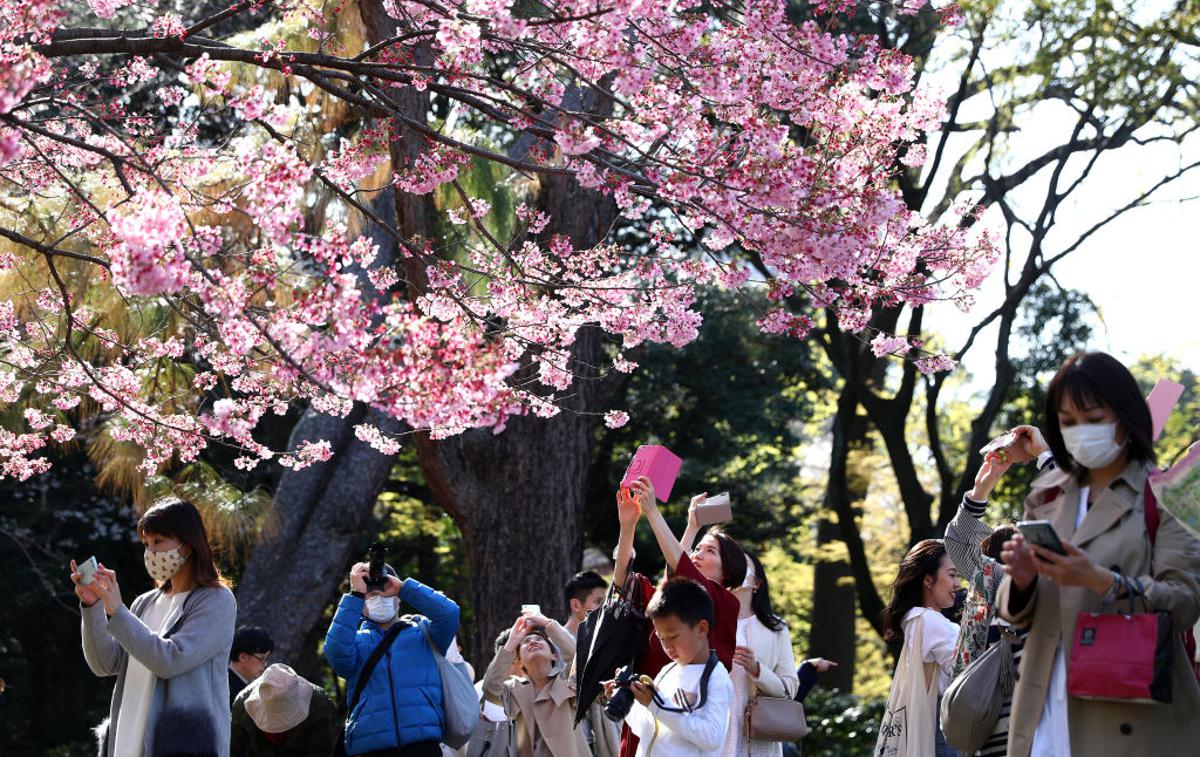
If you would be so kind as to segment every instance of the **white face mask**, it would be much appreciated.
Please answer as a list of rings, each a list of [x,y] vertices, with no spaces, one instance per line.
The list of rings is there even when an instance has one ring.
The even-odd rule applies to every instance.
[[[1071,457],[1082,466],[1090,470],[1102,468],[1112,463],[1120,454],[1123,445],[1117,443],[1115,437],[1118,424],[1114,421],[1109,423],[1087,423],[1061,429],[1064,443]]]
[[[392,619],[396,616],[398,609],[398,599],[395,597],[376,596],[366,599],[366,613],[368,618],[377,623],[384,623]]]
[[[162,583],[170,579],[186,561],[187,557],[181,554],[179,547],[166,551],[156,552],[147,547],[144,552],[144,565],[151,578],[157,582]]]

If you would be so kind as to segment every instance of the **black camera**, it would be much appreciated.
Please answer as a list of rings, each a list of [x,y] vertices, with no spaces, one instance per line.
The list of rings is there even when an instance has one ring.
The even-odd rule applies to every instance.
[[[365,580],[365,584],[368,590],[381,590],[387,585],[384,567],[386,563],[387,553],[386,547],[380,544],[372,544],[368,552],[368,575]]]
[[[634,696],[630,686],[631,682],[638,680],[639,676],[630,666],[619,672],[614,680],[616,690],[604,706],[604,715],[613,722],[620,723],[628,716],[634,701]]]

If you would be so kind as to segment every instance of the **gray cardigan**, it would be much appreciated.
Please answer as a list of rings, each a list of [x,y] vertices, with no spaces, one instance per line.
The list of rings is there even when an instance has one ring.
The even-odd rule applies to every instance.
[[[187,596],[181,609],[168,619],[168,631],[161,636],[147,628],[139,618],[160,590],[156,589],[142,595],[109,618],[101,601],[82,609],[83,652],[88,665],[97,676],[117,676],[110,709],[109,728],[105,755],[113,757],[115,725],[119,717],[129,655],[133,655],[157,677],[148,714],[145,738],[145,757],[155,757],[155,732],[163,712],[170,712],[170,720],[163,722],[157,745],[172,751],[214,752],[219,757],[229,757],[230,720],[227,669],[236,616],[236,599],[225,587],[197,587]],[[197,719],[211,721],[215,744],[204,744],[198,736],[206,729],[195,727]],[[182,741],[178,750],[164,744],[164,738]]]

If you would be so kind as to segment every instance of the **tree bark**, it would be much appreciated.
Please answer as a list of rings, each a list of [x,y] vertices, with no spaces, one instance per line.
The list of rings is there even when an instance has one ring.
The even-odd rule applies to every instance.
[[[418,434],[417,447],[421,465],[436,502],[456,520],[467,544],[474,626],[463,630],[464,652],[478,670],[491,659],[494,639],[501,630],[511,626],[523,603],[537,603],[548,617],[564,620],[567,610],[561,589],[578,568],[581,559],[583,515],[596,414],[609,390],[601,384],[596,367],[602,358],[602,333],[595,327],[581,329],[572,351],[573,385],[557,403],[565,409],[551,420],[528,416],[511,419],[500,435],[481,429],[439,442]],[[552,218],[542,237],[564,233],[580,248],[595,245],[607,236],[617,213],[612,200],[562,177],[542,177],[538,206]]]
[[[316,674],[315,648],[305,645],[311,629],[319,625],[324,610],[346,577],[347,568],[360,541],[362,529],[391,470],[392,460],[354,437],[352,427],[361,422],[376,423],[387,433],[400,430],[396,421],[358,406],[344,419],[308,411],[293,432],[291,448],[306,440],[329,440],[335,453],[330,460],[299,471],[286,471],[274,497],[274,513],[278,523],[271,538],[262,540],[254,549],[238,591],[239,623],[266,627],[275,642],[274,660],[288,663],[307,676]]]
[[[808,657],[823,657],[837,662],[838,666],[823,674],[822,685],[846,692],[852,691],[855,676],[857,644],[856,633],[856,597],[854,579],[850,564],[845,560],[829,560],[821,558],[814,567],[811,622],[808,649]],[[833,517],[822,517],[817,524],[817,552],[821,553],[840,540],[838,525]]]

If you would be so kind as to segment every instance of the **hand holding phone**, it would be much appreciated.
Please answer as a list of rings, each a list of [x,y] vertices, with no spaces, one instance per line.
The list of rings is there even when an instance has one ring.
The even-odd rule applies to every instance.
[[[1046,520],[1034,520],[1030,521],[1021,521],[1016,524],[1016,528],[1029,543],[1064,556],[1068,554],[1066,550],[1050,522]]]
[[[85,585],[89,585],[93,582],[95,573],[98,567],[98,562],[96,556],[92,556],[77,565],[77,572],[81,574],[80,584]]]

